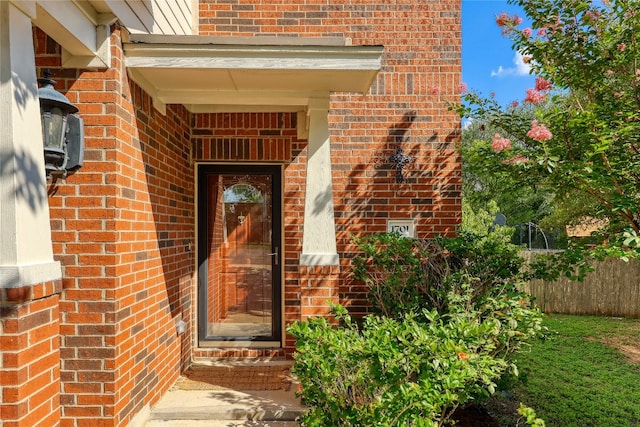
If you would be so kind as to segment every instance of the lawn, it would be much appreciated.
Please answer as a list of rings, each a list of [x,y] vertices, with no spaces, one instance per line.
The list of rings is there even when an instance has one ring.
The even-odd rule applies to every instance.
[[[508,383],[508,392],[500,393],[486,403],[486,408],[501,427],[524,426],[523,420],[519,421],[512,415],[519,400],[536,410],[537,415],[545,420],[548,427],[626,427],[640,425],[640,320],[585,316],[547,315],[543,323],[550,331],[545,339],[534,342],[531,350],[517,356],[520,378],[512,383]]]

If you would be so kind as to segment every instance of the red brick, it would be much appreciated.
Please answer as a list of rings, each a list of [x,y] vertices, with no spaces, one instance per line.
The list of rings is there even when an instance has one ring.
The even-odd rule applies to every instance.
[[[284,213],[285,294],[292,305],[284,308],[287,323],[306,316],[327,314],[326,300],[348,294],[352,311],[366,313],[365,288],[350,285],[348,257],[336,268],[299,268],[304,216],[306,141],[297,140],[295,113],[241,113],[189,114],[182,106],[167,106],[166,116],[154,109],[151,97],[127,78],[118,30],[111,37],[112,65],[108,70],[65,71],[59,67],[61,49],[36,30],[38,67],[55,64],[55,73],[65,73],[61,86],[78,105],[85,120],[86,151],[83,169],[58,184],[58,192],[49,198],[56,258],[63,262],[65,291],[61,298],[62,320],[63,387],[65,394],[61,426],[125,425],[145,398],[157,399],[192,356],[253,357],[283,356],[294,349],[294,341],[288,336],[284,350],[223,350],[193,349],[170,332],[175,328],[171,314],[180,313],[191,321],[195,316],[194,252],[183,251],[187,242],[195,243],[194,161],[271,162],[284,165]],[[294,36],[340,36],[352,38],[354,44],[384,45],[384,67],[368,94],[333,94],[331,100],[330,125],[338,247],[340,256],[354,251],[351,235],[385,231],[387,218],[414,218],[421,238],[440,232],[452,234],[460,221],[460,159],[454,148],[459,138],[459,119],[447,107],[447,100],[456,99],[456,87],[460,79],[460,10],[459,0],[414,3],[405,11],[406,4],[346,0],[318,1],[253,2],[237,0],[232,3],[208,2],[200,5],[201,35],[255,36],[279,32]],[[408,129],[402,142],[406,151],[417,159],[406,171],[407,183],[395,183],[395,168],[385,164],[397,146],[393,129]],[[233,4],[252,6],[221,22],[218,12],[231,11]],[[0,338],[2,344],[24,346],[20,337]],[[51,325],[31,334],[44,341]],[[402,118],[414,110],[418,119],[409,123]],[[300,17],[283,20],[287,11],[300,12]],[[144,383],[151,375],[160,379],[154,387]],[[432,96],[429,91],[437,85],[442,96]],[[160,235],[175,246],[160,246]],[[106,371],[95,370],[98,359]],[[441,55],[444,46],[453,59]],[[143,351],[155,354],[155,358],[144,357]],[[135,301],[142,289],[148,294]],[[45,55],[43,46],[55,47]],[[126,392],[138,390],[133,397]]]

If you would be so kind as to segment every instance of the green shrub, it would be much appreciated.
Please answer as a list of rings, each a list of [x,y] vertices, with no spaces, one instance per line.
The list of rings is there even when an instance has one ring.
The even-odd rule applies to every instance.
[[[509,242],[509,236],[498,231],[482,235],[463,230],[456,238],[439,238],[431,240],[409,239],[395,233],[373,235],[354,239],[363,253],[353,258],[353,277],[367,284],[373,312],[394,318],[408,312],[419,312],[423,309],[435,309],[440,313],[445,313],[451,308],[447,296],[451,290],[459,292],[460,283],[465,282],[464,276],[472,277],[471,286],[472,295],[470,303],[475,306],[482,303],[486,298],[518,293],[518,285],[523,277],[521,272],[524,261],[519,255],[519,248]]]
[[[353,277],[368,284],[373,313],[356,322],[342,306],[333,306],[338,323],[321,318],[295,323],[287,329],[297,340],[293,372],[300,379],[302,400],[311,408],[302,421],[305,426],[438,426],[446,424],[457,407],[493,394],[497,382],[506,374],[518,375],[510,357],[541,331],[541,313],[530,306],[529,298],[518,290],[523,262],[516,246],[509,244],[507,233],[463,231],[457,237],[428,240],[407,239],[397,234],[380,234],[356,240],[363,253],[353,259]]]
[[[395,233],[373,235],[355,240],[363,254],[352,258],[354,278],[365,282],[369,288],[369,297],[374,312],[389,317],[397,317],[408,312],[418,312],[425,308],[443,312],[446,306],[446,296],[449,289],[446,279],[451,273],[448,263],[448,253],[435,241],[408,239]]]
[[[336,326],[323,317],[293,324],[287,329],[297,340],[293,371],[302,385],[302,401],[311,407],[302,422],[306,426],[443,426],[458,406],[494,392],[496,380],[505,372],[517,372],[515,366],[500,356],[515,351],[540,330],[540,312],[525,309],[519,302],[508,298],[488,299],[479,310],[469,309],[470,292],[468,286],[460,286],[468,291],[448,294],[447,298],[453,303],[448,314],[439,314],[436,310],[408,313],[398,318],[371,315],[366,317],[361,324],[354,322],[343,307],[334,305],[334,311],[339,322]]]

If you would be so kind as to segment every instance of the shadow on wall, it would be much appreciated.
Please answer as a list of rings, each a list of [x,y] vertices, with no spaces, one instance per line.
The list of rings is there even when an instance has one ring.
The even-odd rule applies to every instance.
[[[47,200],[47,191],[41,179],[40,173],[44,168],[43,160],[35,159],[28,153],[22,150],[16,153],[12,151],[0,155],[0,171],[5,176],[14,175],[13,188],[8,191],[13,191],[18,198],[26,202],[30,209],[35,212],[48,207]],[[16,75],[11,84],[6,79],[1,82],[2,86],[13,87],[14,100],[20,111],[25,111],[28,98],[34,95],[33,91],[29,89],[25,82]]]
[[[333,187],[327,186],[323,191],[318,194],[314,200],[314,205],[313,214],[318,215],[329,210],[329,205],[332,201],[333,191]]]
[[[416,119],[417,115],[416,111],[412,110],[404,114],[400,122],[388,132],[387,145],[391,145],[393,152],[388,158],[386,162],[382,162],[385,168],[396,168],[396,182],[402,183],[406,181],[403,172],[404,167],[415,159],[410,156],[404,154],[404,143],[408,142],[408,132],[412,124]],[[395,144],[395,150],[393,147]]]
[[[351,240],[353,235],[366,235],[385,232],[388,218],[415,220],[422,235],[450,234],[455,232],[456,224],[461,218],[461,214],[445,204],[451,200],[461,200],[461,170],[451,166],[460,162],[456,142],[460,136],[460,129],[441,136],[436,129],[429,134],[424,134],[426,126],[422,126],[416,131],[416,124],[432,123],[432,118],[410,109],[397,122],[389,127],[385,140],[365,161],[335,170],[334,182],[344,183],[344,188],[334,189],[347,195],[344,201],[336,206],[336,238],[346,259],[354,256],[359,250]],[[347,267],[343,273],[343,286],[340,292],[340,302],[357,310],[368,305],[365,301],[359,300],[367,291],[363,284],[356,283],[349,277],[350,271]],[[403,182],[397,181],[398,165],[391,159],[399,150],[411,160],[402,166]]]
[[[434,218],[433,212],[443,198],[461,198],[461,170],[454,171],[450,169],[452,156],[456,160],[459,156],[455,143],[461,134],[458,129],[442,138],[435,129],[430,136],[422,135],[412,138],[411,131],[415,123],[431,121],[429,117],[419,115],[413,110],[404,114],[398,123],[391,126],[381,147],[373,153],[368,162],[350,166],[345,191],[353,196],[347,200],[345,204],[336,209],[336,214],[342,218],[345,225],[352,219],[363,217],[372,218],[389,217],[388,210],[371,209],[374,205],[389,204],[389,196],[377,196],[376,191],[391,192],[396,199],[406,199],[406,204],[395,206],[394,210],[405,209],[407,216],[417,220]],[[390,160],[399,148],[412,160],[403,166],[404,181],[400,183],[396,181],[397,164]],[[384,231],[373,228],[370,232]],[[453,232],[452,228],[445,232]]]
[[[44,168],[44,163],[37,161],[29,154],[22,150],[17,153],[2,154],[0,157],[0,171],[4,176],[13,175],[15,178],[12,184],[14,188],[10,190],[14,192],[17,197],[27,203],[30,209],[34,212],[48,208],[47,199],[47,190],[43,183],[40,176],[41,172]]]
[[[179,106],[168,107],[164,116],[155,110],[149,96],[130,81],[130,90],[135,111],[137,135],[133,136],[133,147],[139,151],[144,166],[145,188],[148,194],[153,223],[152,227],[160,254],[162,272],[159,285],[163,287],[166,297],[161,302],[161,309],[167,311],[176,322],[183,321],[187,327],[185,332],[178,336],[181,349],[180,361],[182,370],[186,369],[190,362],[192,325],[196,314],[192,302],[192,294],[196,290],[193,282],[195,249],[193,223],[195,215],[194,193],[195,181],[193,168],[190,162],[189,115],[183,107]],[[137,261],[148,255],[144,251],[136,254]],[[169,328],[166,334],[176,334],[175,328]],[[136,198],[135,191],[131,191],[131,197]]]

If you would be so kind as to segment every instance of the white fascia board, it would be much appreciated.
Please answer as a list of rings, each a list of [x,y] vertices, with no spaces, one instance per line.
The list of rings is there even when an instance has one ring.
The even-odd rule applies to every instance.
[[[108,18],[102,14],[93,13],[85,7],[81,8],[73,1],[56,1],[38,0],[36,15],[32,22],[62,46],[63,50],[63,66],[70,68],[88,67],[97,68],[108,68],[110,64],[109,36],[108,23],[101,23]]]
[[[128,2],[121,0],[101,0],[105,5],[120,20],[128,31],[135,33],[141,33],[143,34],[152,32],[154,23],[153,18],[149,12],[145,9],[143,9],[137,13],[131,7]]]
[[[262,112],[267,113],[296,113],[301,114],[306,117],[306,107],[297,105],[267,104],[266,103],[257,105],[253,104],[185,104],[184,107],[190,112],[195,114],[202,113],[258,113]]]
[[[276,69],[321,70],[379,70],[381,66],[381,48],[376,46],[372,47],[298,46],[226,46],[192,45],[153,45],[129,43],[125,45],[126,67],[143,68],[191,68],[214,69]]]
[[[382,46],[361,46],[339,45],[332,39],[324,46],[314,39],[307,45],[303,45],[300,40],[285,38],[281,44],[265,44],[265,40],[253,44],[245,39],[231,38],[238,43],[211,44],[211,38],[197,38],[190,36],[148,36],[132,35],[131,42],[124,43],[125,63],[130,75],[159,105],[178,104],[188,105],[191,111],[213,111],[225,107],[245,111],[250,107],[280,106],[295,111],[305,110],[310,97],[328,98],[331,92],[343,92],[366,93],[381,67]]]
[[[93,53],[97,50],[97,46],[96,27],[76,5],[69,1],[39,1],[38,4],[37,16],[34,24],[39,27],[58,42],[61,46],[74,55],[89,55]]]

